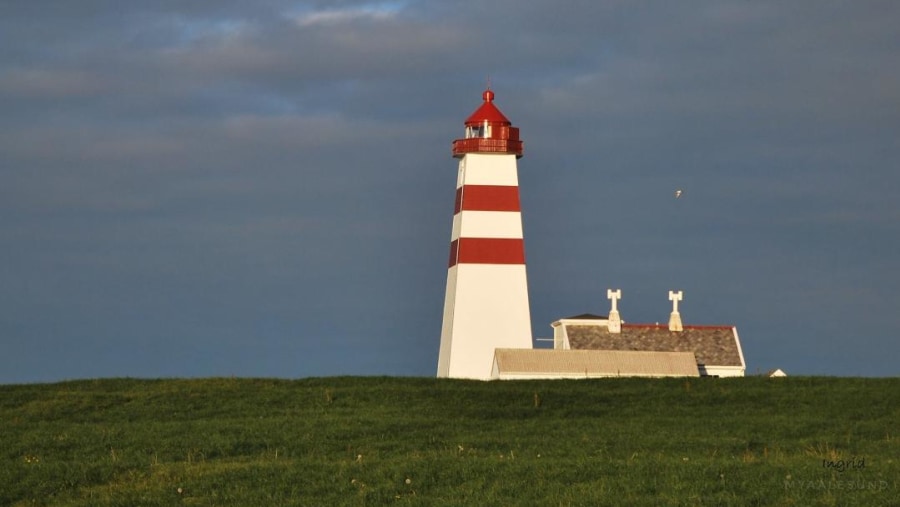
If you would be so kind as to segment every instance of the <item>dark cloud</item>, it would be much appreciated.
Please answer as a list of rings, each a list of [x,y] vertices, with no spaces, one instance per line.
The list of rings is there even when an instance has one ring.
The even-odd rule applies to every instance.
[[[666,320],[666,290],[684,288],[686,322],[738,325],[750,371],[780,366],[789,372],[893,376],[899,324],[892,307],[900,286],[897,262],[900,210],[892,191],[899,187],[900,73],[892,61],[900,46],[896,2],[699,2],[687,6],[666,2],[309,2],[128,3],[98,2],[6,2],[0,10],[0,303],[0,382],[120,375],[140,376],[393,374],[432,375],[435,368],[455,170],[448,148],[490,77],[500,107],[521,128],[527,149],[520,166],[534,334],[548,336],[550,321],[568,314],[606,311],[605,288],[623,288],[622,315],[629,322]]]

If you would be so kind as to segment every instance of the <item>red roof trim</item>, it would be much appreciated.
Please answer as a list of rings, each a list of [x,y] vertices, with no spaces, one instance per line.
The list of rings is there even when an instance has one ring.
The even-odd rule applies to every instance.
[[[711,330],[731,330],[736,326],[726,325],[684,325],[682,329]],[[668,324],[647,324],[623,323],[621,327],[624,328],[647,328],[668,329]]]

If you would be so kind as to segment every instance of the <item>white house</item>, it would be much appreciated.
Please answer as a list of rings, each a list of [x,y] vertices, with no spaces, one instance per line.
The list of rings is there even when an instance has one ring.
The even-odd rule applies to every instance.
[[[744,376],[746,367],[736,327],[725,325],[683,325],[676,306],[683,296],[681,292],[670,292],[670,298],[673,302],[673,309],[668,325],[652,324],[632,324],[619,321],[615,302],[621,295],[621,291],[609,292],[613,305],[612,318],[589,314],[585,314],[561,319],[551,324],[554,331],[554,350],[605,351],[640,351],[661,353],[690,352],[695,356],[697,367],[701,376],[727,377]]]

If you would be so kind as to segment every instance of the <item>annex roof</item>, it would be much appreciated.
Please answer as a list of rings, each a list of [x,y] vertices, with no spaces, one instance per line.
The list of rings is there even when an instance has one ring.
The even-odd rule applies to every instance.
[[[680,376],[700,376],[695,356],[690,352],[658,352],[636,351],[539,349],[495,349],[495,361],[500,375],[554,375],[599,377],[614,376],[638,376],[657,377]]]
[[[696,357],[697,363],[702,366],[743,366],[735,328],[730,326],[684,326],[683,331],[670,331],[667,325],[645,324],[622,324],[620,333],[610,333],[607,326],[567,324],[566,329],[570,348],[578,350],[683,352],[692,352]]]

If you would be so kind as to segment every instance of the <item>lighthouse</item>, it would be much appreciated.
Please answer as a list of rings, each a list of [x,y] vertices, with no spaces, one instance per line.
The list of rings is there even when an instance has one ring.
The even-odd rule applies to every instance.
[[[531,349],[532,341],[522,223],[518,184],[517,161],[523,154],[523,144],[519,137],[519,132],[494,104],[494,93],[489,89],[482,93],[483,104],[465,121],[465,138],[453,140],[452,153],[459,161],[437,376],[457,378],[490,379],[495,349],[502,348]]]

